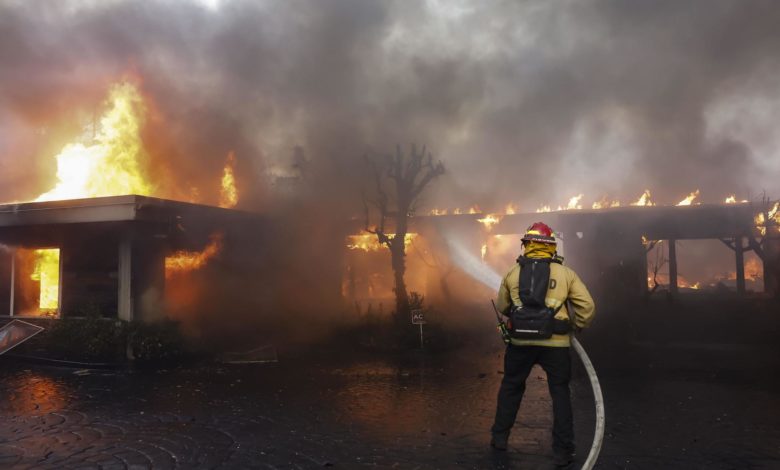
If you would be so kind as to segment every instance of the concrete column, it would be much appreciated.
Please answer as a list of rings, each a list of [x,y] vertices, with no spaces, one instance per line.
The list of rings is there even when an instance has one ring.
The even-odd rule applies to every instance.
[[[14,249],[11,254],[11,266],[10,287],[10,291],[9,316],[13,317],[14,315],[15,288],[15,279],[16,253]]]
[[[744,295],[745,291],[745,282],[744,259],[743,237],[735,237],[734,239],[736,270],[736,287],[738,295]]]
[[[164,301],[165,281],[165,248],[160,240],[150,239],[137,240],[134,246],[132,274],[133,278],[132,294],[135,319],[145,322],[151,322],[163,319],[165,315]]]
[[[676,239],[670,239],[669,242],[668,254],[669,260],[669,273],[670,293],[673,295],[677,295],[678,291],[677,279],[678,279],[677,263],[676,254]]]
[[[134,317],[133,306],[132,283],[132,239],[128,234],[120,238],[118,249],[119,250],[118,265],[118,319],[126,321],[132,321]]]

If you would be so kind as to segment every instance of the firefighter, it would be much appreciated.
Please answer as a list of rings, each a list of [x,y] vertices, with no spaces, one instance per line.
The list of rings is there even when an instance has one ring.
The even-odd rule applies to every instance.
[[[552,229],[541,221],[529,226],[522,239],[523,253],[517,260],[517,264],[504,277],[498,292],[498,310],[508,317],[513,310],[523,306],[523,298],[527,305],[531,305],[534,290],[541,305],[549,308],[549,316],[554,315],[555,328],[548,338],[512,338],[506,349],[504,360],[504,376],[499,390],[495,420],[491,429],[492,437],[490,444],[495,450],[506,450],[510,431],[515,422],[517,414],[525,389],[525,382],[533,366],[538,363],[546,373],[553,406],[554,422],[552,430],[554,462],[557,466],[566,466],[573,462],[575,448],[574,444],[573,421],[569,385],[571,373],[570,336],[572,328],[578,330],[588,327],[594,315],[594,302],[586,287],[573,270],[561,264],[556,252],[556,241]],[[573,313],[568,311],[567,304],[572,306]]]

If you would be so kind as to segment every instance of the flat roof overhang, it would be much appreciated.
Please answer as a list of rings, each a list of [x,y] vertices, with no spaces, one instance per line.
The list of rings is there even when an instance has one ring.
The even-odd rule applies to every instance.
[[[707,204],[684,206],[620,207],[616,208],[571,210],[540,213],[524,213],[500,215],[500,221],[491,227],[489,235],[522,234],[530,224],[536,221],[544,221],[557,230],[569,231],[588,230],[598,226],[620,227],[620,232],[638,237],[643,235],[651,240],[668,239],[708,239],[717,238],[726,239],[735,237],[757,235],[754,218],[761,211],[763,206],[746,203],[738,204]],[[487,213],[432,216],[425,215],[410,217],[410,232],[423,232],[445,228],[468,231],[483,230],[484,226],[477,220],[486,217]],[[355,221],[353,227],[359,231],[363,228]],[[392,232],[391,222],[387,231]]]
[[[159,238],[169,238],[176,249],[191,248],[203,243],[214,231],[231,227],[259,223],[264,219],[262,215],[244,211],[136,195],[117,196],[53,201],[0,204],[0,243],[12,245],[27,244],[55,244],[63,238],[87,229],[115,232],[135,231]]]

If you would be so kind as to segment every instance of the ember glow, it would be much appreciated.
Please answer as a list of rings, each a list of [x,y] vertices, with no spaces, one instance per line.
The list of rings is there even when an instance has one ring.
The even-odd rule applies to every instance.
[[[762,236],[766,236],[768,226],[772,225],[774,226],[774,230],[780,232],[780,202],[775,202],[772,208],[765,212],[760,212],[754,219],[756,227]]]
[[[199,269],[206,265],[209,261],[221,251],[223,242],[223,233],[213,234],[210,241],[202,251],[191,252],[187,251],[179,251],[170,256],[165,258],[165,273],[167,279],[175,275],[188,272]]]
[[[580,202],[584,196],[583,194],[579,194],[570,198],[566,206],[559,205],[555,211],[578,210],[583,208]],[[553,211],[552,207],[548,205],[544,205],[536,209],[536,213],[544,213]]]
[[[566,210],[577,210],[582,209],[582,204],[581,206],[580,202],[584,195],[580,194],[576,196],[571,197],[565,209]]]
[[[225,208],[232,208],[237,205],[239,197],[234,175],[235,159],[234,152],[231,151],[228,155],[226,163],[223,172],[221,183],[220,201],[218,206]]]
[[[364,234],[347,236],[347,248],[351,250],[359,250],[367,252],[378,251],[382,249],[387,249],[386,245],[379,242],[377,235],[369,233]],[[417,233],[407,233],[404,240],[404,244],[407,249],[412,242],[417,236]],[[394,238],[396,234],[386,234],[390,239]]]
[[[57,182],[54,188],[38,197],[35,201],[47,201],[106,196],[133,194],[140,195],[150,195],[153,190],[142,170],[141,162],[148,157],[143,147],[140,134],[144,122],[146,110],[143,100],[136,86],[127,81],[113,86],[110,90],[105,112],[101,118],[93,143],[87,145],[80,143],[68,143],[56,157],[57,167]]]
[[[601,200],[597,201],[592,204],[592,209],[599,209],[619,207],[622,205],[619,200],[610,201],[604,196]]]
[[[731,195],[725,199],[724,203],[727,204],[748,203],[749,201],[745,199],[739,200],[737,200],[735,195],[733,194]]]
[[[489,214],[484,217],[476,220],[484,225],[484,226],[489,232],[495,224],[499,223],[502,217],[501,215],[493,214]]]

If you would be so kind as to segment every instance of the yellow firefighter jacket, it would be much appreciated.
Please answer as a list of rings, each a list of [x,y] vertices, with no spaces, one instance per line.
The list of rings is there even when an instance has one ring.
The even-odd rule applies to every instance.
[[[579,277],[572,269],[557,263],[550,263],[550,281],[547,292],[545,302],[548,307],[555,309],[562,305],[554,318],[568,320],[569,314],[565,303],[568,298],[573,308],[573,316],[574,324],[579,328],[586,328],[592,320],[595,308],[594,302],[586,287]],[[512,305],[522,305],[519,293],[519,278],[521,266],[516,264],[503,279],[498,292],[497,306],[500,312],[507,316]],[[557,347],[570,347],[570,334],[558,335],[554,334],[550,339],[512,339],[512,344]]]

